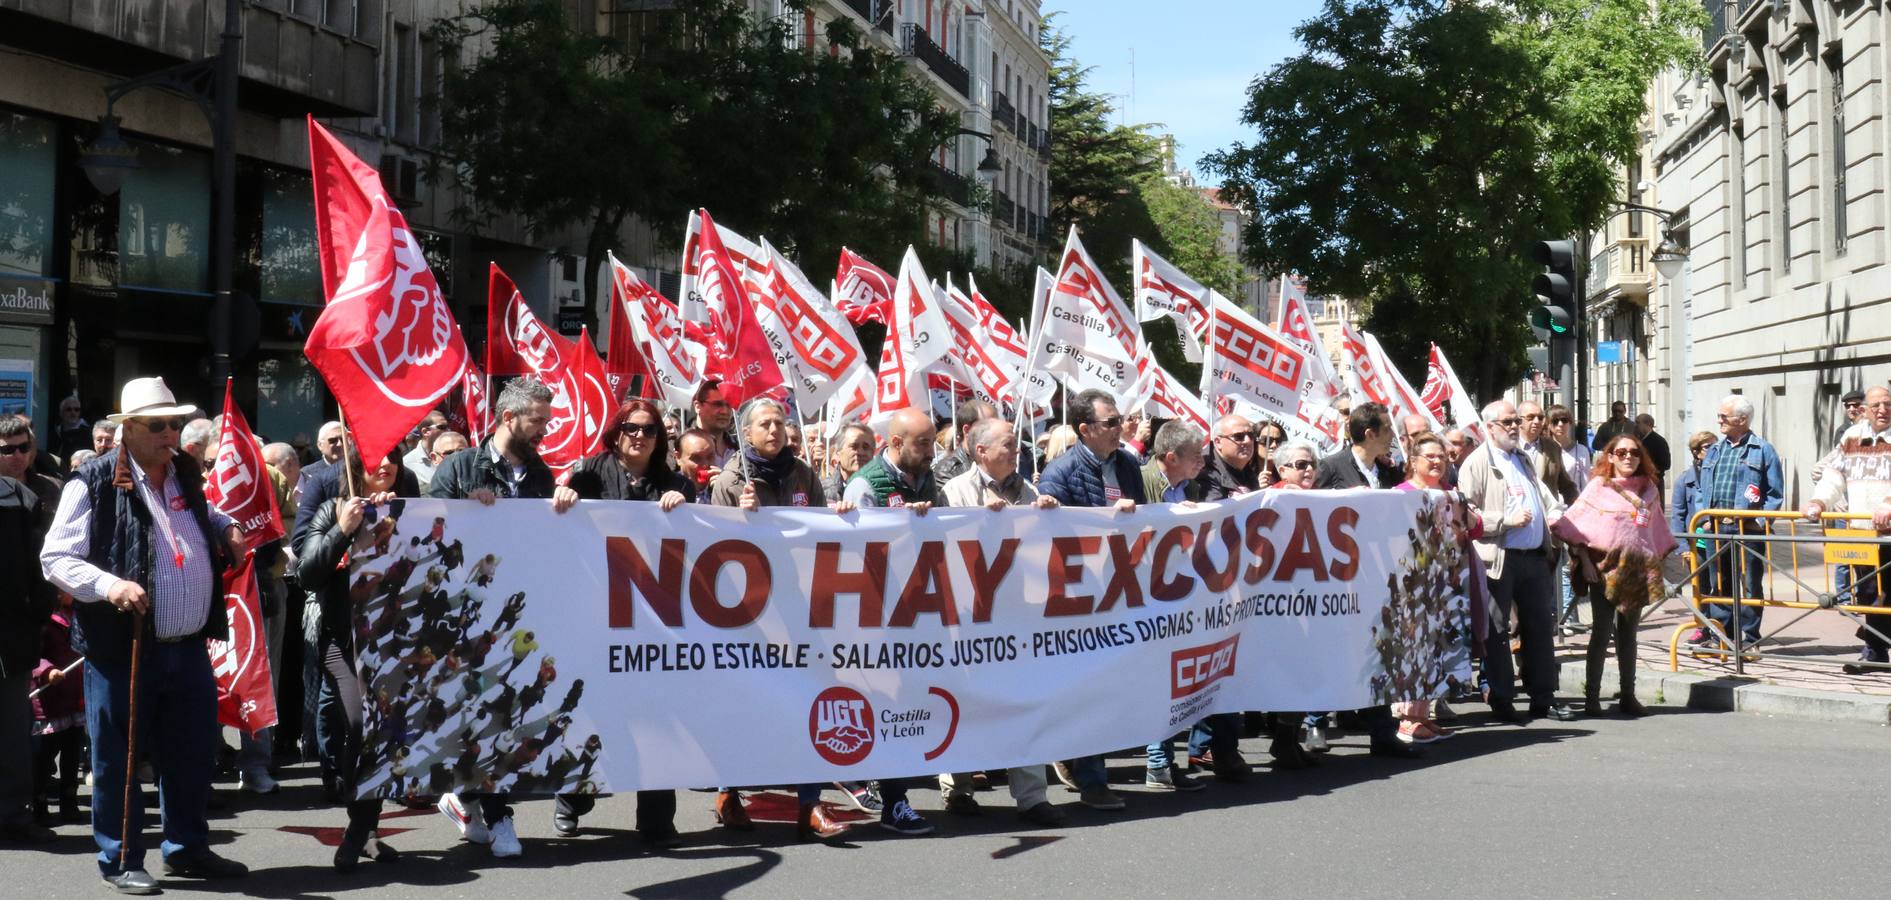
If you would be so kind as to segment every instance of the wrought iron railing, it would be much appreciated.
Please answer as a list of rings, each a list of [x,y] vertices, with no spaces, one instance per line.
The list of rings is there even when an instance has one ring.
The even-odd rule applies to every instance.
[[[964,66],[950,56],[934,41],[923,27],[915,23],[909,23],[904,28],[904,49],[907,54],[919,60],[962,96],[970,96],[970,73]]]

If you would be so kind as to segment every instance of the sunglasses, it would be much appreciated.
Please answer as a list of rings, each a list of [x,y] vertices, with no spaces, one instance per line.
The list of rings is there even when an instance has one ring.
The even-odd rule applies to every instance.
[[[1298,459],[1282,464],[1280,467],[1284,469],[1305,470],[1314,468],[1317,464],[1315,461],[1307,459]]]
[[[1096,420],[1094,424],[1100,428],[1108,429],[1120,427],[1125,419],[1120,415],[1110,417]]]
[[[1500,425],[1509,428],[1517,428],[1521,423],[1522,419],[1515,416],[1492,420],[1492,424]]]
[[[130,420],[139,424],[148,432],[152,434],[160,434],[169,431],[180,431],[188,421],[182,417],[172,417],[159,419],[144,418]]]
[[[1219,435],[1217,439],[1224,439],[1239,443],[1248,443],[1256,440],[1256,434],[1253,432],[1239,432],[1231,434]]]
[[[641,424],[625,422],[618,426],[619,433],[626,436],[648,438],[653,437],[662,432],[662,426],[655,424]]]
[[[34,449],[31,441],[19,444],[5,445],[0,445],[0,456],[11,456],[17,454],[25,454],[29,453]]]
[[[1554,425],[1566,425],[1571,424],[1572,419],[1561,417],[1549,419],[1549,424]]]
[[[1639,455],[1637,451],[1631,448],[1617,448],[1609,451],[1608,455],[1614,458],[1621,459],[1632,459]]]
[[[1284,440],[1281,436],[1270,435],[1257,438],[1258,444],[1269,447],[1275,447],[1281,444]]]

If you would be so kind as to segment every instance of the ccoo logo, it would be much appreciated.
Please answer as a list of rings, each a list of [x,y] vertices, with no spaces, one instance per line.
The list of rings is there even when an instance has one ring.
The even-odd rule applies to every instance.
[[[864,696],[852,688],[840,686],[826,688],[817,696],[810,710],[809,721],[810,739],[817,753],[829,763],[840,766],[851,766],[865,759],[871,751],[874,743],[872,707]]]

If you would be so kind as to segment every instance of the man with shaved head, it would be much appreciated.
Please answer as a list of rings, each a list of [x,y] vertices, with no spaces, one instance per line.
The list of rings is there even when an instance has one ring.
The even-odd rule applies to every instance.
[[[941,500],[939,486],[932,469],[936,434],[936,427],[930,416],[918,408],[908,407],[895,412],[890,422],[886,449],[862,466],[849,481],[844,496],[845,502],[864,508],[905,508],[922,517]],[[933,826],[911,808],[907,798],[909,784],[903,779],[886,779],[881,782],[882,810],[881,827],[901,834],[916,835],[929,833]]]
[[[1214,502],[1259,490],[1262,462],[1256,451],[1256,429],[1252,422],[1244,417],[1230,414],[1215,421],[1211,438],[1212,453],[1196,478],[1199,499]]]

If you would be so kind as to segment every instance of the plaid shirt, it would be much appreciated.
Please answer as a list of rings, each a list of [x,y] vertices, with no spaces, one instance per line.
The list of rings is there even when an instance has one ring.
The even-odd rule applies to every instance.
[[[1745,433],[1739,442],[1733,442],[1724,437],[1712,449],[1718,464],[1712,467],[1712,479],[1709,492],[1709,509],[1735,509],[1744,508],[1744,498],[1740,493],[1741,475],[1740,458],[1734,454],[1752,439],[1752,432]]]

